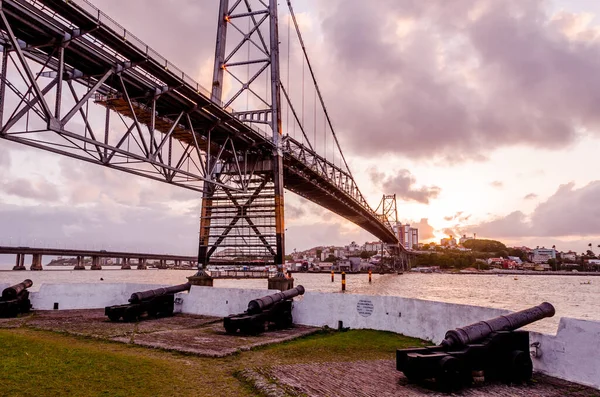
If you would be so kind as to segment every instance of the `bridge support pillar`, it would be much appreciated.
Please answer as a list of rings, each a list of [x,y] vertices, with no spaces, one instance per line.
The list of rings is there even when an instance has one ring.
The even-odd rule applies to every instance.
[[[77,256],[77,262],[74,268],[74,270],[85,270],[84,259],[84,257],[82,256]]]
[[[42,263],[42,255],[40,254],[33,254],[32,257],[32,263],[30,269],[30,270],[39,271],[43,270]]]
[[[161,269],[167,269],[167,267],[166,260],[162,259],[159,260],[159,264],[158,268]]]
[[[129,258],[122,258],[122,262],[121,267],[122,270],[129,270],[131,269],[130,260]]]
[[[137,269],[140,270],[145,270],[147,269],[146,260],[147,259],[139,258],[138,261]]]
[[[22,270],[26,270],[26,268],[24,264],[25,254],[17,254],[16,258],[16,262],[14,268],[13,266],[13,270],[21,271]]]
[[[102,268],[100,264],[100,258],[96,256],[93,256],[92,259],[92,263],[91,270],[101,270]]]
[[[275,277],[269,278],[268,281],[268,289],[276,289],[282,291],[283,291],[294,288],[294,278],[290,277],[291,278],[276,276]]]
[[[211,276],[206,273],[205,273],[201,275],[196,275],[188,277],[187,278],[189,281],[191,285],[202,286],[212,287],[213,285],[213,279]]]

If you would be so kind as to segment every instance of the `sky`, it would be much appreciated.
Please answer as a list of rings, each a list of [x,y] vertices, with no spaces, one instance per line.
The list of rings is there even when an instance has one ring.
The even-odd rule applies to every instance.
[[[421,241],[436,241],[448,235],[477,234],[478,238],[496,238],[510,245],[549,246],[581,252],[590,244],[600,244],[600,180],[595,159],[600,146],[600,3],[590,0],[430,0],[326,1],[308,0],[294,2],[308,49],[341,146],[360,189],[374,208],[384,194],[397,194],[400,221],[419,226]],[[140,251],[194,255],[197,250],[200,194],[0,140],[0,244]],[[91,0],[94,4],[207,88],[211,83],[218,1],[210,0]],[[289,192],[286,196],[286,251],[302,250],[318,245],[339,245],[376,240],[369,234],[341,218]],[[285,27],[287,13],[280,9],[280,23]]]

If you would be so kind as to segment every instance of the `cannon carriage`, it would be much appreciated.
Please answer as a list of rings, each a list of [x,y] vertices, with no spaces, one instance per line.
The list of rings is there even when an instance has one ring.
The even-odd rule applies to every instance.
[[[224,325],[225,331],[229,334],[234,334],[239,333],[247,335],[255,335],[263,332],[267,327],[270,329],[282,329],[291,327],[293,325],[292,308],[293,298],[304,294],[305,290],[303,286],[299,285],[298,287],[249,301],[248,308],[244,313],[229,316],[224,318]]]
[[[16,317],[22,313],[28,313],[31,308],[31,303],[29,297],[29,292],[27,289],[31,287],[33,283],[31,279],[26,279],[22,282],[4,289],[0,298],[0,318],[9,318]]]
[[[173,315],[175,298],[174,294],[179,292],[188,291],[192,285],[188,282],[183,284],[139,292],[132,293],[128,304],[109,306],[105,308],[105,314],[111,321],[115,322],[122,319],[126,322],[133,322],[138,320],[145,314],[149,317],[164,317]]]
[[[448,331],[440,345],[422,348],[397,349],[396,364],[397,370],[402,371],[409,380],[417,382],[434,378],[439,388],[445,391],[455,391],[473,383],[473,371],[482,371],[486,381],[495,380],[511,383],[521,383],[532,379],[533,366],[529,351],[529,333],[525,331],[517,331],[517,329],[546,317],[552,317],[555,313],[555,308],[549,303],[545,302],[537,306],[507,315]]]

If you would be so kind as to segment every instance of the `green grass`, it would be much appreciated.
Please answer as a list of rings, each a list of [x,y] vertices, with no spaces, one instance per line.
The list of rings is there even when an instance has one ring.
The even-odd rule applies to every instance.
[[[149,349],[43,331],[22,328],[15,330],[0,330],[0,395],[31,396],[171,396],[181,394],[200,396],[254,396],[258,394],[249,386],[238,380],[235,374],[247,368],[269,365],[332,361],[346,361],[380,359],[392,359],[397,348],[422,345],[421,341],[391,333],[366,330],[353,330],[346,332],[327,332],[276,345],[266,347],[221,359],[213,359]]]

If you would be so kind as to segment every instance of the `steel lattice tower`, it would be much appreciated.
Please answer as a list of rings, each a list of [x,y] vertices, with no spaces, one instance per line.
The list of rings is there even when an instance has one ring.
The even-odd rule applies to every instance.
[[[228,108],[245,93],[258,97],[261,107],[249,105],[245,111],[231,113],[241,121],[266,126],[271,136],[273,147],[272,152],[250,158],[240,158],[236,160],[242,162],[250,183],[238,192],[206,182],[203,192],[199,250],[199,266],[206,267],[213,254],[247,260],[271,259],[280,269],[284,261],[284,198],[281,113],[277,0],[270,0],[268,6],[264,2],[237,1],[230,7],[229,0],[221,0],[219,10],[212,90],[212,100]],[[226,75],[239,84],[225,99],[224,88]],[[262,96],[257,94],[253,86],[262,78],[271,85]],[[243,60],[243,50],[253,44],[254,54],[247,50],[247,58]],[[233,28],[240,34],[236,38],[227,32]],[[244,67],[248,73],[251,67],[257,69],[242,78]],[[268,25],[268,39],[263,30]],[[212,177],[216,180],[220,177],[216,172]]]

